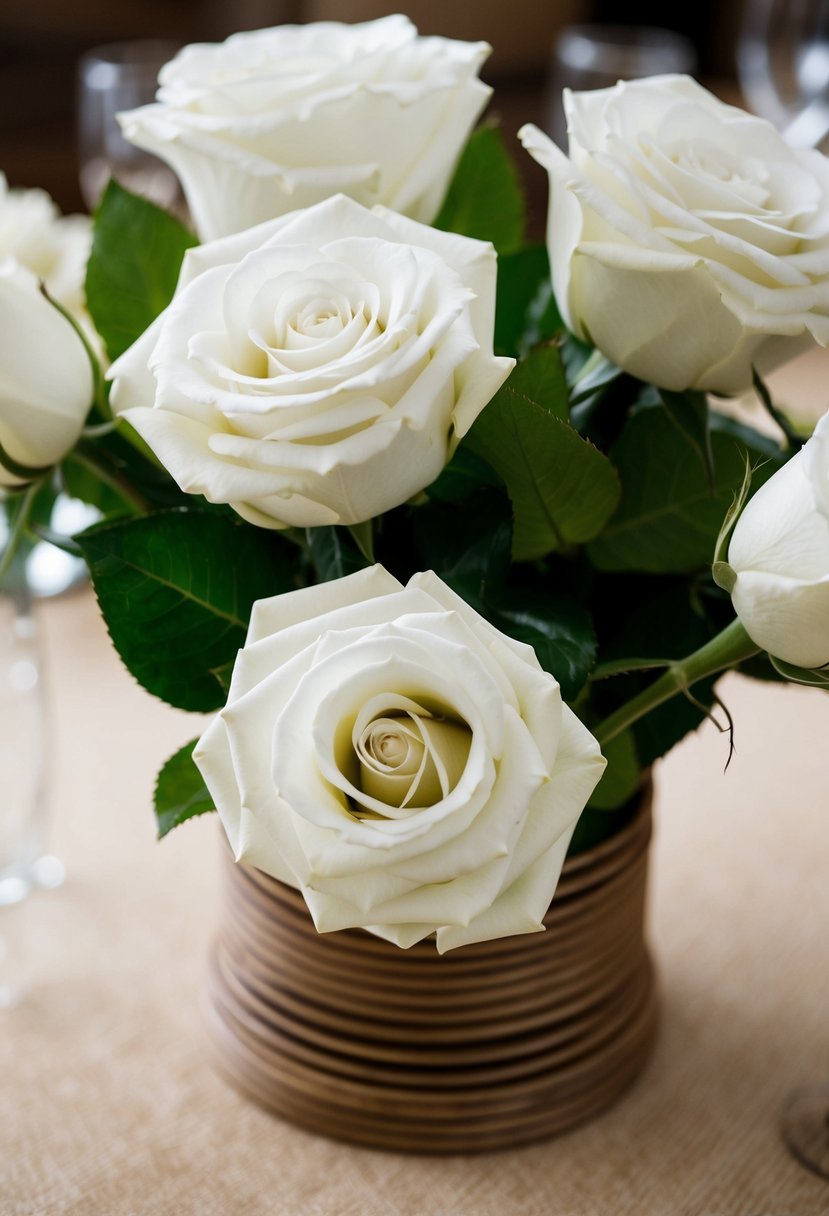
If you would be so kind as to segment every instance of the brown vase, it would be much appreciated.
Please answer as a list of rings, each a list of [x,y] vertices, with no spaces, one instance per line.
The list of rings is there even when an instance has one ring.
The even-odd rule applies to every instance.
[[[651,792],[648,786],[632,819],[615,836],[567,861],[545,924],[548,931],[473,945],[439,956],[430,940],[404,951],[359,929],[318,935],[300,894],[257,870],[228,861],[226,899],[209,972],[208,1019],[221,1070],[239,1090],[278,1115],[314,1132],[374,1148],[427,1153],[462,1153],[514,1147],[559,1133],[598,1114],[617,1099],[643,1069],[655,1036],[656,1010],[653,971],[644,938],[643,919],[651,820]]]

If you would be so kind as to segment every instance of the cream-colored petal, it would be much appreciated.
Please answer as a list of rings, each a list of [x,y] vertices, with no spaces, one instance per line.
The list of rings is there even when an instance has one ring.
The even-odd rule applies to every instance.
[[[733,605],[745,629],[756,644],[777,658],[799,667],[816,668],[829,665],[829,573],[812,583],[783,576],[750,570],[738,574],[735,585],[731,592]]]

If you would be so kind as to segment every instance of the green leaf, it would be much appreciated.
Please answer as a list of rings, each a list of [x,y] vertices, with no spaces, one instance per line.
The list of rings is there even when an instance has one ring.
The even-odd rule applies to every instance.
[[[545,280],[538,288],[527,310],[526,325],[522,335],[518,355],[523,358],[537,345],[555,338],[559,340],[566,331],[553,292],[551,281]]]
[[[306,540],[319,580],[325,582],[340,578],[364,568],[370,564],[357,546],[349,528],[332,526],[323,526],[306,529]]]
[[[545,245],[538,244],[521,249],[513,253],[499,256],[498,263],[494,347],[497,354],[521,358],[535,345],[551,338],[564,327],[553,296],[548,255]]]
[[[679,392],[671,392],[667,390],[659,390],[662,404],[672,422],[696,452],[704,470],[709,486],[713,487],[715,480],[714,458],[711,444],[710,427],[710,415],[707,397],[705,393],[693,391]]]
[[[218,667],[212,669],[212,674],[218,682],[226,697],[230,689],[233,671],[235,667],[235,657],[234,659]]]
[[[176,510],[143,517],[95,525],[76,537],[89,566],[101,610],[115,646],[129,671],[147,690],[179,708],[208,712],[224,705],[224,695],[212,671],[233,660],[245,637],[253,601],[294,588],[290,555],[273,533],[257,529],[222,513]]]
[[[688,572],[704,568],[711,563],[722,521],[744,476],[746,446],[750,456],[766,457],[773,452],[778,459],[765,462],[757,471],[756,484],[762,484],[779,466],[782,457],[778,449],[749,430],[717,415],[711,418],[711,442],[716,474],[711,485],[696,448],[662,408],[647,408],[635,412],[609,454],[623,481],[621,508],[588,551],[592,562],[602,570],[634,570],[657,573]]]
[[[446,503],[458,503],[464,501],[484,485],[503,488],[503,484],[498,476],[484,460],[474,454],[467,446],[462,444],[436,480],[424,490],[428,497]]]
[[[776,468],[781,467],[793,454],[783,450],[776,439],[753,428],[727,415],[712,412],[711,419],[712,432],[730,438],[744,449],[741,471],[745,472],[746,460],[753,461],[752,467],[756,469],[769,460]]]
[[[706,576],[694,581],[685,577],[624,573],[597,575],[591,590],[594,624],[598,635],[600,662],[591,675],[591,722],[605,717],[653,683],[661,672],[647,669],[648,663],[663,669],[667,661],[682,659],[706,643],[720,628],[720,612],[724,613],[724,622],[733,619],[733,610],[718,590],[710,599],[700,593],[710,585]],[[640,767],[646,768],[701,722],[704,714],[683,696],[677,695],[641,719],[632,727]],[[713,679],[693,685],[693,695],[710,706]],[[627,672],[598,680],[596,676],[612,673],[614,669]]]
[[[137,493],[146,505],[160,509],[179,507],[232,514],[232,508],[209,504],[200,496],[185,493],[159,463],[144,452],[144,442],[123,420],[116,430],[89,443],[82,440],[71,453],[71,462],[91,466],[92,480],[107,484],[121,502],[120,510],[131,510],[125,503],[125,491],[128,500]],[[101,505],[93,501],[92,505]]]
[[[60,467],[61,478],[67,495],[97,508],[104,515],[109,517],[117,515],[130,513],[121,495],[95,472],[79,460],[70,452]]]
[[[176,219],[150,202],[131,193],[111,179],[95,212],[93,243],[86,274],[87,304],[97,330],[104,340],[110,359],[115,359],[133,343],[167,305],[173,296],[185,250],[198,242]]]
[[[159,772],[155,789],[154,804],[159,840],[188,819],[214,811],[213,801],[192,758],[192,753],[198,740],[193,740],[178,751],[165,763]]]
[[[525,205],[517,171],[500,130],[493,126],[484,126],[472,134],[462,154],[440,211],[432,226],[436,228],[491,242],[499,254],[509,253],[519,248],[523,241],[525,218]]]
[[[489,463],[506,485],[515,513],[513,556],[518,560],[528,560],[590,540],[600,533],[620,499],[618,478],[608,459],[567,424],[567,390],[557,349],[549,347],[534,351],[513,373],[476,421],[465,442],[471,450]]]
[[[484,603],[498,594],[507,575],[512,537],[512,515],[509,500],[503,488],[483,486],[460,504],[448,504],[433,500],[412,511],[412,528],[419,568],[433,570],[478,610],[489,616]]]
[[[532,646],[542,667],[558,679],[564,700],[573,702],[582,689],[595,659],[596,641],[589,612],[573,598],[539,590],[511,589],[497,599],[494,611],[488,614],[493,624],[510,636]]]
[[[81,549],[71,536],[67,536],[57,532],[47,526],[39,525],[31,525],[31,532],[34,537],[73,557],[81,559],[83,555]]]
[[[509,571],[512,536],[512,514],[510,501],[502,485],[479,484],[460,502],[434,500],[413,510],[411,526],[415,542],[414,565],[432,569],[500,631],[533,647],[542,667],[558,679],[565,700],[573,700],[583,686],[595,658],[595,640],[589,614],[575,599],[536,588],[509,588],[506,583]]]
[[[590,798],[588,805],[595,809],[606,811],[614,810],[622,806],[633,796],[641,780],[641,768],[638,760],[634,738],[630,730],[625,730],[603,745],[602,751],[607,761],[607,766],[598,784]]]
[[[569,418],[569,396],[560,351],[556,345],[546,345],[533,351],[516,366],[496,396],[539,405],[556,418],[565,421]]]

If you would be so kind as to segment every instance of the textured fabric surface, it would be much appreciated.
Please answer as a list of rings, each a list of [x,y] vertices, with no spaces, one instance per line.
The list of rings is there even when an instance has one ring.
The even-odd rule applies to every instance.
[[[1,914],[0,929],[27,958],[30,985],[19,1007],[0,1013],[0,1213],[4,1216],[256,1216],[422,1216],[815,1216],[829,1211],[829,1187],[789,1158],[777,1134],[779,1111],[790,1088],[829,1075],[829,880],[829,809],[825,787],[825,742],[829,735],[829,698],[818,692],[725,680],[721,691],[736,721],[737,754],[726,774],[727,741],[707,725],[657,768],[657,816],[650,921],[662,992],[662,1028],[655,1055],[642,1078],[614,1109],[593,1123],[549,1144],[487,1157],[415,1158],[358,1150],[298,1132],[240,1099],[213,1070],[200,1007],[218,888],[219,841],[213,817],[188,824],[158,845],[149,806],[156,765],[199,730],[200,720],[170,710],[140,691],[119,666],[88,592],[46,606],[42,613],[53,711],[53,844],[69,868],[65,886]]]

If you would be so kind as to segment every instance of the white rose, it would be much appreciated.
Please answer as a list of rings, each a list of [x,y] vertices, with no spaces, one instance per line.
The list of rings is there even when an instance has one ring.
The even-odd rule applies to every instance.
[[[829,663],[829,417],[823,417],[810,441],[757,491],[739,517],[729,545],[728,560],[734,584],[729,588],[735,610],[752,641],[775,657],[799,667],[816,668]]]
[[[78,319],[86,319],[84,286],[85,270],[91,246],[91,222],[89,217],[79,215],[62,217],[50,196],[41,189],[9,189],[4,175],[0,174],[0,263],[11,258],[34,273],[45,285],[51,295]]]
[[[237,659],[227,706],[208,728],[194,751],[236,856],[301,891],[320,932],[358,926],[405,948],[436,931],[439,952],[469,943],[538,930],[554,892],[574,826],[605,765],[595,739],[562,702],[557,681],[541,669],[532,649],[499,633],[431,573],[416,575],[404,588],[379,565],[346,578],[256,603],[247,642]]]
[[[763,373],[813,343],[829,342],[829,161],[816,151],[791,149],[769,123],[720,102],[690,78],[666,75],[566,97],[570,159],[532,125],[521,129],[523,144],[551,177],[548,240],[556,299],[568,327],[630,373],[670,390],[705,389],[728,395],[751,387],[753,363]]]
[[[0,262],[0,486],[12,487],[26,480],[25,470],[45,469],[60,460],[77,439],[92,401],[93,389],[91,365],[83,344],[69,321],[44,297],[35,274],[11,260]]]
[[[355,524],[400,504],[437,478],[455,445],[510,372],[513,361],[492,356],[496,261],[491,245],[432,229],[380,208],[372,212],[342,196],[187,253],[174,300],[136,344],[112,365],[113,405],[147,441],[182,489],[231,506],[247,520],[266,527]]]
[[[215,239],[342,192],[365,204],[380,203],[426,223],[435,217],[461,150],[491,91],[476,76],[490,49],[485,43],[468,43],[435,37],[421,38],[406,17],[392,16],[363,24],[316,23],[235,34],[224,43],[186,46],[161,72],[156,103],[119,116],[125,138],[167,161],[181,179],[197,231],[205,241]]]

